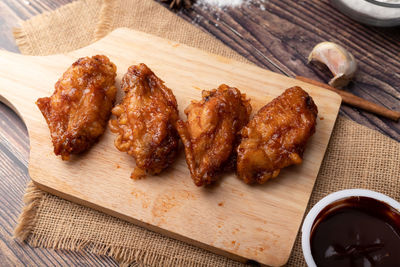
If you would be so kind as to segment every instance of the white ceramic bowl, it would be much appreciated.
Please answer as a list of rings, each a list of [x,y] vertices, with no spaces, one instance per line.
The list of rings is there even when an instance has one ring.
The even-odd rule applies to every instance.
[[[344,14],[352,19],[368,25],[376,26],[381,27],[391,27],[400,25],[400,3],[395,0],[383,2],[380,0],[330,0],[333,6]]]
[[[316,218],[321,211],[328,205],[336,201],[349,197],[360,196],[372,198],[383,202],[387,204],[400,212],[400,203],[393,199],[383,194],[369,190],[363,189],[349,189],[335,192],[323,198],[317,203],[314,206],[309,212],[306,217],[303,223],[301,231],[302,231],[302,248],[304,257],[308,266],[315,267],[316,265],[311,253],[310,240],[311,229]]]

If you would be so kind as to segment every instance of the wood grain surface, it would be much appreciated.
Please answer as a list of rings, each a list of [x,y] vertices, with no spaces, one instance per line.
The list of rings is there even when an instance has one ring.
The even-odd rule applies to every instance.
[[[41,188],[51,193],[109,214],[226,256],[244,261],[248,259],[272,266],[282,266],[288,259],[324,155],[340,107],[341,97],[334,92],[250,65],[238,62],[148,34],[127,29],[117,29],[104,38],[89,46],[67,54],[41,57],[24,56],[0,51],[0,58],[4,63],[0,68],[0,97],[9,101],[21,115],[27,126],[30,140],[29,172],[32,180]],[[50,95],[53,91],[52,85],[77,58],[96,54],[106,54],[117,67],[117,85],[130,65],[145,62],[173,91],[176,97],[181,117],[185,117],[183,110],[193,100],[200,99],[202,89],[211,89],[225,83],[238,88],[250,98],[254,113],[288,88],[297,85],[304,88],[313,98],[318,107],[319,115],[324,120],[318,120],[315,134],[308,143],[303,164],[284,169],[277,179],[272,180],[261,186],[249,186],[238,179],[234,173],[227,173],[215,186],[203,188],[193,185],[182,150],[173,166],[159,175],[136,181],[129,178],[134,164],[130,156],[117,150],[114,146],[115,137],[108,129],[97,144],[86,153],[73,158],[67,163],[54,155],[49,131],[45,120],[35,104],[37,98]]]
[[[209,32],[256,64],[271,70],[279,71],[274,65],[280,59],[280,67],[286,69],[291,67],[293,74],[306,76],[326,82],[330,79],[326,74],[308,66],[304,55],[297,53],[297,45],[308,53],[316,42],[327,40],[341,40],[344,45],[350,45],[351,49],[363,51],[361,57],[363,73],[361,82],[350,86],[349,91],[375,102],[384,104],[388,107],[400,110],[399,103],[400,82],[399,67],[392,62],[399,62],[400,27],[384,29],[362,25],[344,16],[331,7],[328,0],[296,1],[282,0],[260,1],[263,6],[255,4],[242,10],[230,9],[221,14],[218,10],[206,10],[196,7],[176,14]],[[12,237],[12,230],[22,206],[22,201],[25,185],[29,178],[27,167],[29,144],[25,123],[10,109],[0,102],[0,175],[1,179],[0,198],[2,207],[0,217],[1,235],[0,262],[6,265],[30,266],[117,265],[112,259],[91,255],[82,255],[78,253],[32,248],[14,241]],[[0,4],[0,48],[15,52],[19,51],[12,36],[12,28],[18,25],[18,20],[24,20],[48,10],[52,10],[73,0],[2,0]],[[400,142],[399,125],[342,105],[341,114],[371,128],[378,130]],[[292,67],[295,62],[299,64],[296,68]]]

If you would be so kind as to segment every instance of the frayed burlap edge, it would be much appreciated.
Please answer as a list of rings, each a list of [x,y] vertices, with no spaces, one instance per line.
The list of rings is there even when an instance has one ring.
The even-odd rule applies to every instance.
[[[32,48],[29,43],[28,41],[28,37],[25,32],[22,28],[14,28],[13,31],[13,36],[18,47],[21,52],[23,51],[25,55],[26,54],[32,54],[33,52]]]
[[[21,241],[24,241],[28,239],[30,235],[36,224],[36,217],[38,208],[43,198],[46,193],[35,186],[33,182],[29,181],[23,200],[25,205],[19,217],[17,222],[17,226],[14,231],[14,238],[15,238]]]
[[[112,257],[122,266],[189,266],[197,267],[206,266],[205,264],[195,263],[184,258],[171,258],[167,256],[160,255],[143,250],[134,250],[128,247],[102,244],[98,244],[88,241],[84,241],[80,239],[70,238],[63,238],[54,240],[44,236],[36,235],[33,237],[28,236],[24,236],[29,244],[34,247],[43,247],[47,248],[80,252],[84,251],[89,253],[93,253],[99,255]],[[34,211],[33,214],[37,214]]]
[[[114,14],[115,8],[115,3],[117,3],[113,0],[103,0],[103,4],[100,12],[99,19],[94,36],[95,36],[95,40],[98,40],[104,37],[110,32],[112,24],[112,15]]]

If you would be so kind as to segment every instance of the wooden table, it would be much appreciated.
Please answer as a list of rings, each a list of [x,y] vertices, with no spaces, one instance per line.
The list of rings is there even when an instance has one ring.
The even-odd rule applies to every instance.
[[[180,10],[177,14],[215,36],[232,48],[259,66],[292,76],[301,75],[325,82],[329,81],[329,75],[308,65],[306,57],[316,43],[327,40],[341,43],[353,53],[359,62],[359,71],[355,82],[347,88],[352,93],[390,108],[400,111],[400,27],[383,29],[361,25],[344,16],[331,7],[328,0],[298,1],[282,0],[258,1],[253,0],[254,4],[246,4],[241,9],[233,8],[206,10],[197,4],[190,10]],[[0,265],[111,265],[117,265],[111,258],[87,254],[31,248],[12,239],[13,230],[22,207],[22,199],[29,176],[27,170],[29,145],[26,128],[16,114],[3,104],[0,104],[0,198],[2,206],[0,210]],[[16,26],[19,19],[24,20],[48,10],[52,10],[72,0],[2,0],[0,4],[0,48],[18,53],[12,34],[12,28]],[[400,124],[343,105],[340,114],[371,128],[378,130],[400,142]]]

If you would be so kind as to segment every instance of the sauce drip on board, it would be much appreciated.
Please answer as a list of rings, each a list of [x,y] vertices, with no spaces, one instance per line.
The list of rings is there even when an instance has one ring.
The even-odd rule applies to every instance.
[[[368,197],[350,197],[345,199],[335,202],[324,208],[317,217],[313,225],[310,238],[312,255],[317,266],[349,266],[353,267],[358,266],[400,266],[400,213],[385,203]]]

